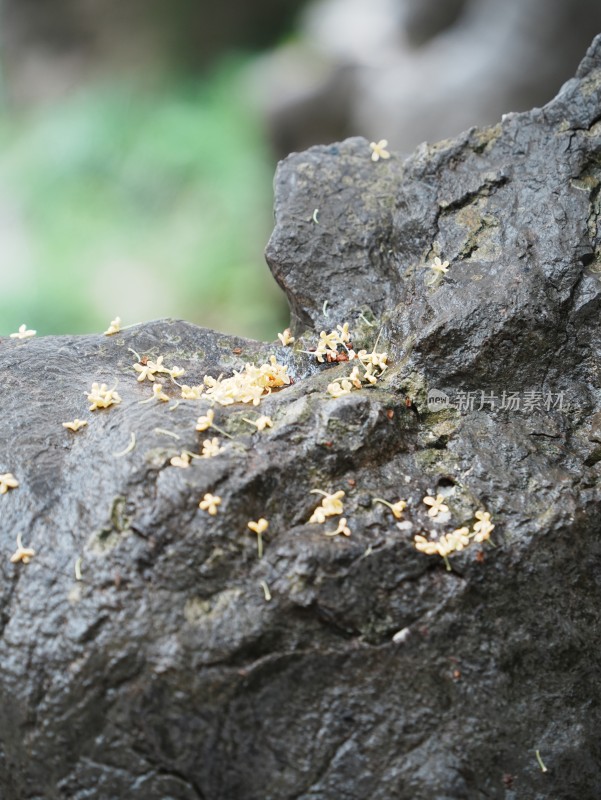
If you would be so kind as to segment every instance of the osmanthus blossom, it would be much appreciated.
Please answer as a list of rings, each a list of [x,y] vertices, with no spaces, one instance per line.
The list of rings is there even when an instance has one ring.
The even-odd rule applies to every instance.
[[[5,494],[11,489],[17,488],[19,485],[19,483],[12,473],[5,473],[0,475],[0,494]]]
[[[407,506],[407,502],[401,499],[395,503],[391,503],[383,498],[373,498],[372,502],[376,503],[380,503],[388,507],[392,511],[393,515],[396,519],[401,519],[404,511]]]
[[[442,557],[448,570],[452,569],[447,557],[454,552],[458,552],[466,548],[470,543],[470,532],[468,527],[462,527],[440,537],[428,539],[421,535],[416,535],[414,539],[414,546],[419,551],[429,555],[438,555]],[[434,532],[432,536],[437,536]]]
[[[323,499],[320,505],[315,509],[308,523],[324,523],[327,517],[339,515],[343,513],[343,506],[342,499],[345,495],[344,491],[340,490],[332,494],[327,493],[320,490],[312,490],[312,493],[323,494]]]
[[[185,400],[195,400],[200,399],[205,389],[203,385],[190,386],[186,385],[181,385],[181,398]]]
[[[35,555],[36,551],[31,548],[27,548],[22,545],[21,534],[17,535],[17,550],[11,555],[10,559],[11,563],[20,563],[28,564]]]
[[[430,265],[430,269],[436,274],[440,276],[446,274],[448,271],[449,266],[449,262],[447,261],[442,262],[439,257],[435,257],[432,264]]]
[[[115,390],[115,387],[108,389],[107,385],[103,383],[101,385],[94,381],[90,393],[84,392],[87,396],[88,401],[92,404],[89,409],[90,411],[94,411],[100,408],[107,408],[113,405],[121,402],[121,398]]]
[[[74,432],[80,431],[79,430],[84,427],[88,425],[87,421],[76,418],[72,421],[62,423],[63,427]]]
[[[423,504],[430,506],[428,514],[431,518],[435,518],[440,513],[448,512],[449,508],[444,502],[445,498],[443,495],[439,494],[435,497],[429,496],[423,497]]]
[[[213,425],[214,417],[214,411],[211,409],[209,409],[206,415],[202,415],[198,417],[196,425],[196,430],[200,432],[206,431]]]
[[[221,497],[214,495],[210,493],[206,493],[203,498],[199,503],[199,508],[202,510],[207,511],[207,513],[213,516],[217,514],[218,510],[218,506],[222,503]]]
[[[370,142],[370,148],[372,151],[371,156],[371,160],[375,162],[381,159],[390,159],[390,152],[386,149],[388,145],[388,140],[382,139],[377,142]]]
[[[181,468],[189,468],[191,461],[191,457],[190,453],[184,451],[179,455],[175,456],[170,459],[170,465]]]
[[[153,386],[153,399],[162,402],[168,402],[170,398],[163,391],[164,385],[157,381]]]
[[[223,405],[230,405],[238,402],[259,405],[262,397],[271,393],[272,389],[290,385],[291,379],[287,372],[287,366],[279,364],[273,354],[267,363],[256,366],[246,362],[243,371],[235,371],[231,377],[224,378],[221,376],[216,379],[210,376],[204,376],[204,383],[207,388],[205,394],[213,401]]]
[[[341,379],[343,380],[333,382],[328,385],[327,391],[332,397],[337,398],[346,395],[350,394],[353,388],[353,385],[350,380],[346,379]]]
[[[204,440],[202,449],[201,454],[202,457],[207,458],[215,457],[223,451],[223,448],[220,446],[218,438],[210,439]]]
[[[478,521],[474,523],[473,527],[474,533],[474,541],[480,543],[490,539],[490,535],[495,526],[491,521],[491,516],[489,512],[480,510],[475,512],[475,516]]]
[[[276,334],[281,342],[282,346],[287,346],[295,342],[295,337],[291,335],[290,328],[286,328],[283,332]]]
[[[336,536],[341,534],[347,537],[351,536],[351,531],[348,527],[346,518],[342,517],[339,521],[336,529],[330,532],[326,531],[324,532],[326,536]]]
[[[137,379],[139,383],[146,379],[152,382],[155,382],[155,374],[168,372],[167,368],[163,366],[164,356],[159,356],[156,361],[148,360],[133,364],[133,368],[139,373]]]
[[[104,331],[104,335],[108,336],[113,335],[121,331],[121,320],[118,316],[110,322],[108,329]]]
[[[36,330],[29,330],[25,324],[22,324],[19,328],[17,332],[10,334],[10,338],[19,339],[24,339],[31,338],[35,336],[37,332]]]
[[[243,417],[243,420],[252,425],[256,427],[257,431],[260,432],[268,428],[273,428],[273,422],[271,417],[264,415],[260,415],[256,420],[252,420],[245,417]]]
[[[250,521],[246,524],[248,528],[257,535],[257,547],[258,557],[262,559],[263,551],[262,535],[268,528],[269,524],[268,520],[264,518],[260,518],[258,521]]]

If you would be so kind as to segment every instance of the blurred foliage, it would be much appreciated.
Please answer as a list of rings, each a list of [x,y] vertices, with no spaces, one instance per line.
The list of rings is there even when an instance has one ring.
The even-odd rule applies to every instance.
[[[201,83],[185,81],[146,93],[122,86],[99,86],[62,103],[17,117],[5,111],[0,117],[0,334],[7,335],[24,322],[40,334],[102,331],[117,314],[125,325],[159,317],[177,317],[228,332],[272,339],[289,319],[284,299],[264,263],[263,250],[272,227],[272,180],[274,168],[258,123],[244,102],[241,78],[243,64],[229,62]]]

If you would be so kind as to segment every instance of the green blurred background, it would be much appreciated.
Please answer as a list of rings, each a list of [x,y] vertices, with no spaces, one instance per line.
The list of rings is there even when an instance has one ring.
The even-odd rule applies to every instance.
[[[245,72],[252,55],[226,39],[201,65],[186,57],[193,49],[182,50],[184,23],[178,22],[178,56],[167,63],[164,46],[152,48],[138,63],[110,69],[110,43],[106,55],[94,55],[95,70],[83,79],[77,75],[68,91],[41,90],[35,99],[10,96],[15,83],[10,73],[11,57],[4,76],[0,120],[0,336],[14,331],[24,322],[39,335],[103,331],[117,314],[125,325],[161,317],[181,318],[224,331],[272,340],[288,321],[287,304],[264,262],[263,251],[272,228],[272,181],[277,159],[270,149],[258,118],[246,100]],[[283,34],[281,18],[272,37]],[[20,54],[8,53],[21,69]],[[66,29],[57,22],[59,39]],[[58,32],[45,33],[47,42]],[[30,39],[22,47],[33,50]],[[113,36],[117,52],[119,35]]]
[[[545,104],[572,74],[601,23],[601,3],[593,0],[505,0],[247,0],[0,0],[0,336],[15,331],[23,322],[41,334],[103,331],[116,315],[126,325],[161,317],[181,318],[223,331],[271,340],[288,324],[287,306],[264,261],[263,251],[272,228],[272,182],[278,156],[353,135],[387,139],[395,153],[410,153],[422,140],[438,141],[476,124],[496,123],[505,112]]]

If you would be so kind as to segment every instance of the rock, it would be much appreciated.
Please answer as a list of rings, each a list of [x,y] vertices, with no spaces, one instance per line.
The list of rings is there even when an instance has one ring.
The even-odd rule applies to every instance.
[[[292,347],[234,339],[181,322],[162,320],[112,335],[1,341],[3,443],[0,473],[12,472],[20,485],[0,495],[2,522],[0,677],[0,792],[11,800],[122,798],[134,800],[244,800],[532,798],[592,798],[601,795],[598,767],[599,695],[598,661],[601,462],[598,457],[601,267],[598,190],[601,183],[601,40],[598,36],[574,78],[548,106],[416,152],[411,158],[373,161],[367,140],[355,139],[293,155],[280,165],[276,179],[276,226],[266,253],[274,275],[289,297],[296,341]],[[254,406],[215,406],[217,424],[232,435],[219,455],[177,469],[169,460],[183,450],[199,453],[195,419],[209,408],[206,400],[139,404],[151,391],[132,368],[138,354],[185,367],[188,384],[276,356],[295,380]],[[355,348],[388,352],[388,368],[376,385],[333,399],[325,387],[350,374],[352,363],[321,363],[308,351],[319,333],[349,322]],[[492,515],[494,547],[474,540],[447,559],[417,551],[413,537],[473,525],[484,510]],[[340,517],[308,523],[322,497],[314,491],[344,492],[344,517],[352,534],[332,536]],[[122,403],[86,414],[85,396],[93,382],[117,383]],[[267,518],[263,559],[247,521]],[[36,550],[30,563],[10,563],[19,533],[23,547]],[[197,507],[206,492],[223,498],[215,517]],[[448,510],[433,518],[422,499],[439,493]],[[260,413],[273,417],[273,428],[258,433],[247,421]],[[408,503],[400,519],[375,498]],[[77,415],[89,424],[75,434],[60,426]],[[431,270],[435,256],[449,263],[447,274]],[[180,389],[166,382],[166,392],[175,399]]]

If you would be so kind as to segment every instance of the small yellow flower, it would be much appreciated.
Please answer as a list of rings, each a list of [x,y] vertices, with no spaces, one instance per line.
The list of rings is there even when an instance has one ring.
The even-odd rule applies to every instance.
[[[204,385],[199,385],[195,386],[181,385],[181,395],[182,399],[187,400],[195,400],[200,399],[202,394],[204,391]]]
[[[258,431],[263,431],[266,427],[273,428],[273,421],[269,416],[261,415],[255,422]]]
[[[444,502],[445,499],[443,495],[439,494],[435,497],[427,496],[423,499],[423,503],[429,506],[428,515],[433,518],[437,516],[440,513],[448,512],[448,506]]]
[[[374,365],[370,363],[365,367],[365,372],[363,378],[363,380],[368,382],[372,385],[376,385],[378,378],[373,372],[374,370]]]
[[[222,405],[230,405],[237,402],[250,403],[258,406],[264,394],[270,394],[272,390],[290,384],[291,380],[287,373],[287,367],[278,363],[275,356],[270,356],[269,362],[258,366],[248,363],[244,364],[244,370],[239,372],[235,371],[232,377],[224,378],[220,375],[217,379],[208,376],[204,376],[204,382],[207,387],[206,394],[214,401]]]
[[[14,554],[10,558],[11,563],[17,563],[21,562],[25,564],[30,562],[31,558],[35,556],[35,550],[28,548],[24,548],[22,544],[21,536],[20,533],[17,537],[17,549]]]
[[[104,335],[112,335],[120,332],[121,328],[121,320],[118,316],[113,320],[112,320],[108,328],[104,333]]]
[[[290,328],[286,328],[282,333],[278,333],[277,335],[281,342],[283,347],[291,344],[295,341],[295,337],[291,336]]]
[[[88,424],[87,421],[81,420],[77,418],[71,422],[62,423],[63,427],[72,431],[76,432],[80,429]]]
[[[430,540],[425,537],[421,535],[416,535],[414,539],[414,545],[417,550],[426,554],[431,555],[438,554],[438,542]]]
[[[342,325],[337,325],[337,328],[339,337],[339,341],[344,344],[351,341],[351,335],[349,329],[349,324],[345,323]]]
[[[338,515],[343,513],[343,504],[341,501],[345,495],[344,491],[340,490],[332,494],[325,493],[320,490],[313,490],[313,493],[318,493],[324,495],[322,502],[314,511],[308,523],[323,523],[327,517]]]
[[[440,275],[447,274],[449,266],[449,262],[447,261],[442,262],[439,257],[435,257],[432,264],[431,263],[430,268],[435,274]]]
[[[380,353],[372,352],[371,357],[371,362],[375,368],[379,368],[383,373],[387,368],[387,359],[388,357],[386,352]]]
[[[407,504],[405,500],[401,500],[396,503],[391,505],[390,507],[395,518],[399,520],[402,516],[402,513],[406,507]]]
[[[263,552],[262,535],[268,528],[269,522],[264,518],[260,518],[257,522],[249,521],[247,524],[249,529],[257,535],[257,543],[258,557],[262,559]]]
[[[462,527],[442,536],[438,539],[428,539],[420,535],[416,535],[414,539],[414,545],[417,550],[429,555],[439,555],[445,562],[447,570],[451,569],[448,556],[454,552],[459,552],[468,546],[470,542],[470,532],[468,527]]]
[[[264,533],[268,528],[269,522],[264,518],[260,518],[257,522],[251,521],[248,522],[248,528],[254,532],[258,535]]]
[[[31,338],[36,335],[36,330],[28,330],[25,324],[22,324],[19,328],[18,332],[10,334],[10,338],[21,339]]]
[[[222,500],[221,497],[213,495],[210,493],[206,493],[203,498],[199,503],[199,509],[206,511],[211,515],[216,515],[218,510],[217,507],[221,504]]]
[[[203,447],[201,453],[202,457],[213,457],[217,455],[223,451],[223,448],[220,447],[218,438],[214,438],[212,439],[208,439],[203,441]]]
[[[153,398],[161,402],[168,402],[170,398],[163,392],[164,385],[157,381],[153,386]]]
[[[152,371],[156,373],[168,373],[169,371],[167,367],[163,366],[164,356],[159,356],[156,360],[156,362],[150,360],[147,362]]]
[[[133,364],[133,367],[139,374],[137,378],[138,382],[140,382],[146,379],[150,381],[155,381],[154,372],[155,372],[148,362],[145,364],[139,363]]]
[[[152,382],[155,380],[155,373],[165,373],[170,374],[170,370],[163,366],[164,356],[159,356],[155,362],[147,360],[146,364],[140,363],[133,364],[133,368],[139,373],[137,380],[140,382],[146,379]]]
[[[332,397],[336,398],[344,396],[350,394],[353,388],[353,385],[350,380],[346,379],[341,379],[343,380],[332,382],[327,387],[327,391]]]
[[[254,420],[248,419],[244,417],[243,420],[255,426],[259,432],[263,431],[266,428],[273,428],[273,423],[272,419],[268,416],[263,415]]]
[[[476,511],[475,516],[478,521],[473,525],[474,533],[474,541],[479,543],[488,540],[492,531],[496,526],[491,522],[490,513],[485,511]]]
[[[114,404],[117,404],[121,402],[121,398],[114,388],[109,390],[106,384],[99,385],[98,383],[94,382],[89,394],[84,392],[87,396],[88,401],[92,403],[89,409],[91,411],[97,410],[99,408],[106,408]]]
[[[188,468],[190,465],[190,461],[191,459],[190,454],[184,451],[180,456],[174,456],[170,461],[170,465],[181,468]]]
[[[383,372],[387,367],[387,361],[388,357],[386,352],[378,353],[375,350],[368,354],[366,350],[360,350],[356,355],[359,360],[367,367],[371,365],[378,368]]]
[[[321,331],[318,346],[325,350],[331,350],[336,351],[337,345],[341,342],[340,335],[337,331],[331,331],[330,333],[326,333],[326,331]]]
[[[321,331],[319,340],[316,348],[313,353],[319,363],[324,363],[324,357],[330,355],[333,357],[337,356],[337,348],[338,344],[344,344],[339,331],[335,330],[326,333],[326,331]]]
[[[214,411],[210,408],[205,415],[198,417],[196,427],[196,431],[205,431],[210,428],[213,424],[214,418]]]
[[[0,474],[0,494],[6,494],[9,489],[17,488],[19,485],[19,483],[12,473],[6,473],[4,474]]]
[[[10,558],[10,561],[13,563],[23,562],[25,564],[29,563],[32,557],[35,556],[35,550],[29,548],[19,547],[13,554]]]
[[[396,519],[401,519],[404,511],[407,505],[406,501],[402,500],[402,499],[393,504],[381,498],[374,498],[372,502],[377,502],[386,505],[392,511],[393,515]]]
[[[468,527],[462,527],[447,534],[440,539],[439,551],[442,556],[444,550],[447,555],[453,552],[462,550],[470,544],[470,531]]]
[[[348,537],[351,535],[351,530],[347,526],[347,522],[346,518],[341,518],[339,521],[338,526],[335,531],[329,532],[325,532],[325,535],[330,536],[335,536],[341,534]]]
[[[380,158],[385,159],[390,158],[390,153],[385,149],[388,145],[388,141],[386,139],[382,139],[377,142],[371,142],[370,147],[372,151],[371,157],[372,161],[377,162]]]
[[[355,365],[349,376],[348,380],[358,389],[362,388],[362,384],[361,379],[359,373],[359,366]]]
[[[178,366],[174,366],[174,367],[167,371],[173,380],[175,380],[185,374],[185,369],[181,368]]]

